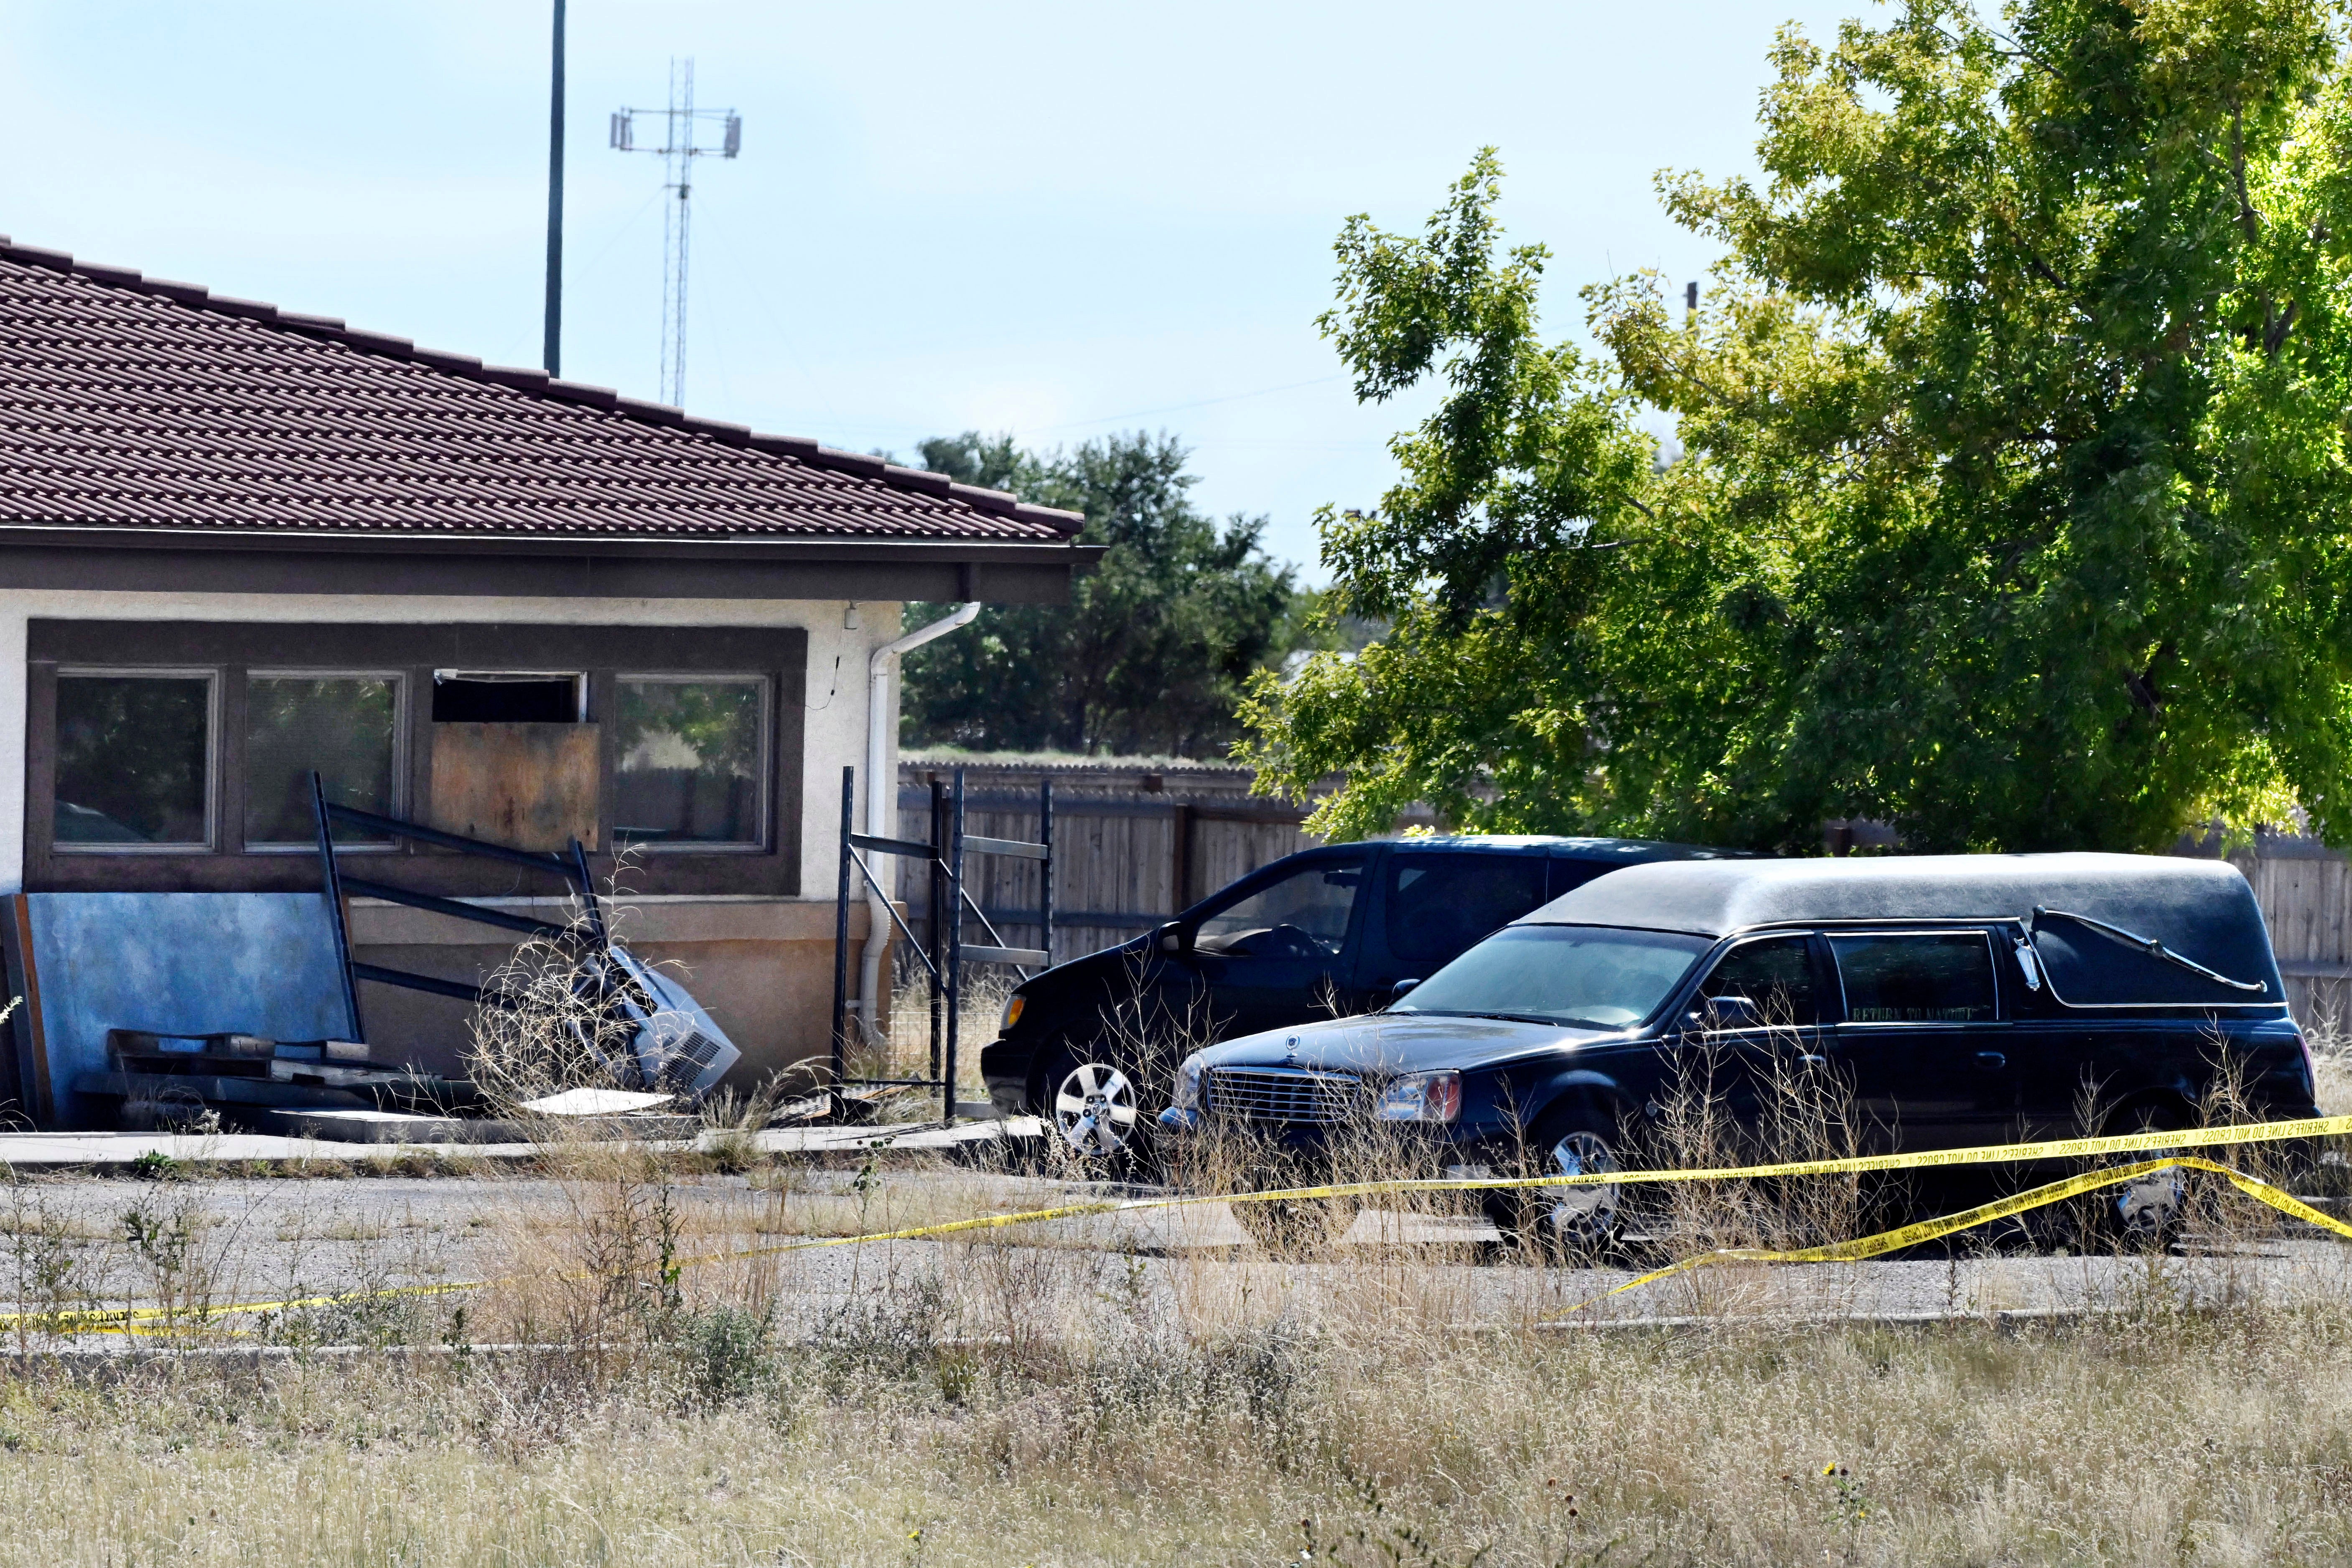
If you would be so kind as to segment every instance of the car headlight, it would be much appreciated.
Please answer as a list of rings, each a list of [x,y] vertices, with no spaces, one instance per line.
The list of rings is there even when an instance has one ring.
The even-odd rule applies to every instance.
[[[1459,1119],[1462,1098],[1460,1072],[1444,1071],[1405,1075],[1391,1080],[1382,1091],[1377,1106],[1377,1118],[1381,1121],[1450,1123]]]
[[[1171,1108],[1182,1110],[1197,1109],[1200,1103],[1201,1089],[1205,1069],[1205,1058],[1196,1053],[1184,1060],[1177,1069],[1171,1099]]]
[[[1024,1010],[1025,997],[1016,992],[1009,997],[1003,1011],[1000,1022],[1000,1035],[1009,1034],[1018,1023]]]

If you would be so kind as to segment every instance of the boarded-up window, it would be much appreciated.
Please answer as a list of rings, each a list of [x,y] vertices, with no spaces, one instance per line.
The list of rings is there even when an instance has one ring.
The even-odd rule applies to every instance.
[[[430,825],[464,837],[534,851],[562,851],[575,839],[589,850],[597,848],[600,726],[581,723],[436,722],[433,727]]]
[[[758,678],[675,678],[624,675],[616,687],[613,818],[616,839],[652,848],[672,846],[757,847],[762,843],[767,681]]]

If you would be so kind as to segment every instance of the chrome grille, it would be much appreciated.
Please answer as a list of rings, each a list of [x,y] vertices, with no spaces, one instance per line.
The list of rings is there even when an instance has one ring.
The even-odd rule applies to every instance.
[[[1348,1120],[1362,1107],[1363,1082],[1353,1077],[1294,1069],[1243,1068],[1213,1068],[1209,1070],[1205,1107],[1210,1112],[1263,1123],[1328,1124]]]

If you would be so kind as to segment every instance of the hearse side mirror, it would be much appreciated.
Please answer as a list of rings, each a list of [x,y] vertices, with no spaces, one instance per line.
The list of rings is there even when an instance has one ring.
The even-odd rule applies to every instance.
[[[1187,951],[1191,945],[1190,935],[1180,921],[1169,921],[1157,928],[1153,933],[1153,946],[1162,953],[1178,954]]]
[[[1749,997],[1735,994],[1725,994],[1702,999],[1702,1006],[1692,1014],[1693,1019],[1703,1027],[1717,1029],[1738,1029],[1762,1027],[1765,1022],[1761,1008]]]
[[[1391,987],[1389,998],[1389,1005],[1392,1005],[1402,998],[1422,982],[1418,977],[1399,979]]]

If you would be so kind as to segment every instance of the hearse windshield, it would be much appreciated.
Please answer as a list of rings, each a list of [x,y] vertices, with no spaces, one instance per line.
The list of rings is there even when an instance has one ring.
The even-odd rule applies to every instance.
[[[1534,925],[1508,927],[1467,951],[1408,993],[1394,1007],[1396,1012],[1500,1017],[1601,1028],[1621,1028],[1639,1022],[1655,1010],[1712,943],[1706,939],[1673,933],[1591,927]]]

